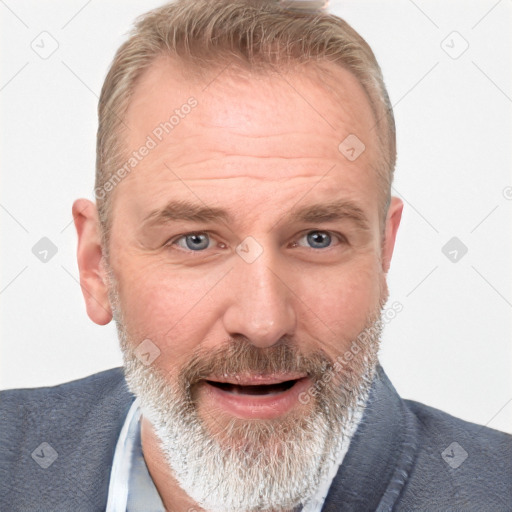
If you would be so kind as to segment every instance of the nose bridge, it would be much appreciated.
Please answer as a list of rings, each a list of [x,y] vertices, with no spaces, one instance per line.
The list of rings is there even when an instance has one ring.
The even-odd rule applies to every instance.
[[[233,287],[233,295],[225,312],[224,323],[226,329],[230,335],[242,335],[255,345],[262,347],[268,347],[278,342],[283,336],[294,334],[296,320],[291,291],[286,285],[283,270],[278,264],[278,260],[265,251],[250,263],[241,257],[237,259],[232,273]]]

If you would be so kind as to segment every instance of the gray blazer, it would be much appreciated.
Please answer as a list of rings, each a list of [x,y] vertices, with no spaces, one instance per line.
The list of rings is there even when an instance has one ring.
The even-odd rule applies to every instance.
[[[333,482],[323,508],[327,512],[354,511],[512,511],[512,436],[460,420],[440,411],[416,402],[401,399],[379,365],[367,407],[341,467]],[[5,391],[0,394],[0,512],[105,511],[111,466],[117,440],[128,410],[134,398],[127,389],[121,367],[55,387]]]

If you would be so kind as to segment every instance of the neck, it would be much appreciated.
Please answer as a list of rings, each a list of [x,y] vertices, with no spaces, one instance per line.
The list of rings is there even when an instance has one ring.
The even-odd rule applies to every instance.
[[[146,418],[141,417],[141,440],[143,455],[150,474],[164,505],[166,512],[205,512],[185,492],[179,485],[160,448],[160,442],[151,424]]]

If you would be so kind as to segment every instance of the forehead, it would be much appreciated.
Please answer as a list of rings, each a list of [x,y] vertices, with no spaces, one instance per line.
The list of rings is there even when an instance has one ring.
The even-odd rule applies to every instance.
[[[374,201],[377,188],[373,167],[379,156],[377,137],[372,129],[375,120],[364,90],[352,73],[331,64],[327,74],[312,64],[271,73],[255,73],[228,65],[194,77],[181,71],[180,64],[163,57],[155,61],[138,82],[127,112],[125,121],[128,127],[124,135],[126,177],[115,187],[114,202],[132,208],[140,217],[179,194],[187,194],[187,188],[209,196],[214,203],[230,197],[234,204],[252,191],[268,195],[285,184],[291,196],[316,180],[323,179],[314,192],[317,196],[340,187],[353,195],[359,187],[369,204]],[[357,160],[351,161],[339,148],[346,138],[360,145],[354,149],[365,148]]]
[[[374,141],[366,131],[373,128],[375,121],[366,93],[356,77],[345,69],[325,61],[320,64],[309,63],[287,67],[280,70],[254,71],[239,67],[233,63],[223,64],[216,68],[196,72],[185,63],[163,56],[156,60],[140,78],[132,95],[125,119],[129,129],[126,135],[127,146],[132,149],[159,124],[169,120],[174,111],[179,109],[191,96],[197,100],[199,108],[194,110],[193,121],[175,126],[171,137],[166,138],[171,142],[186,134],[188,128],[199,126],[234,130],[240,135],[267,136],[289,132],[293,130],[305,131],[311,136],[328,132],[338,140],[348,129],[358,133],[370,147]]]

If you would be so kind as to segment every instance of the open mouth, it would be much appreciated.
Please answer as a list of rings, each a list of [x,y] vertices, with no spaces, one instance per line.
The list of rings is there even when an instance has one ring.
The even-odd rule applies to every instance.
[[[241,385],[225,382],[220,382],[207,380],[206,382],[210,385],[215,387],[223,391],[236,395],[268,396],[275,395],[282,393],[292,388],[300,379],[296,379],[292,380],[289,380],[277,383],[252,385]]]
[[[301,404],[299,397],[302,393],[306,392],[311,383],[308,373],[288,372],[270,374],[245,374],[216,376],[212,375],[202,380],[202,385],[198,389],[198,401],[208,409],[215,414],[227,413],[231,417],[247,419],[269,420],[282,417]]]

